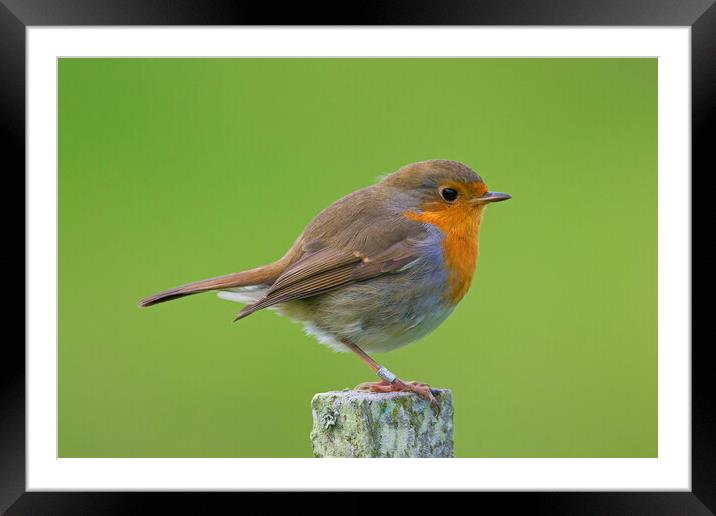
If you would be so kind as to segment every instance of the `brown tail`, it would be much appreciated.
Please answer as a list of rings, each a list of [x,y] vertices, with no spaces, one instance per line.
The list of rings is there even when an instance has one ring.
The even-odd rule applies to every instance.
[[[260,267],[222,276],[198,281],[172,288],[158,293],[143,299],[138,302],[138,306],[142,307],[146,307],[185,296],[207,291],[228,288],[264,284],[272,284],[286,267],[283,259],[274,263]]]

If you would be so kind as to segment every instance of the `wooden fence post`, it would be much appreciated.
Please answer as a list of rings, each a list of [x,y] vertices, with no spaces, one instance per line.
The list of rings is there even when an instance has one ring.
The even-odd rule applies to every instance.
[[[453,432],[454,428],[453,417],[454,413],[451,390],[437,390],[435,395],[440,405],[440,413],[436,412],[425,399],[412,393],[373,393],[351,390],[335,391],[316,394],[312,401],[313,427],[310,436],[315,457],[453,457],[454,449]]]

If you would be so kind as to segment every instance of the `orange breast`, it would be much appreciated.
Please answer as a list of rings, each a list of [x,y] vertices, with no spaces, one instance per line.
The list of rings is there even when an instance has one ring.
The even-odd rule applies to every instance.
[[[420,213],[413,211],[409,211],[404,214],[407,218],[436,226],[445,234],[442,242],[445,265],[448,275],[448,287],[445,292],[446,299],[453,304],[457,304],[464,296],[470,287],[477,263],[479,248],[477,239],[484,206],[451,206],[444,209],[427,209]]]

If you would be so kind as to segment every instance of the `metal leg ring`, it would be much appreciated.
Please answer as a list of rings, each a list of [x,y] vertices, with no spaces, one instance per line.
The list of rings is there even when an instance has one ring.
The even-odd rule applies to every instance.
[[[393,373],[384,367],[381,367],[376,373],[380,378],[388,383],[393,383],[397,378],[397,376]]]

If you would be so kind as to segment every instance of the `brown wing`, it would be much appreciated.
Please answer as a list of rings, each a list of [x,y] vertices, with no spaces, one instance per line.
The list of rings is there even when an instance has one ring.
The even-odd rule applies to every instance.
[[[419,240],[407,238],[372,256],[367,256],[359,251],[348,251],[335,248],[319,240],[313,241],[305,246],[306,254],[285,270],[268,291],[265,297],[256,303],[244,307],[235,320],[243,318],[261,309],[283,302],[314,296],[354,282],[361,281],[398,270],[419,258],[418,247]]]

